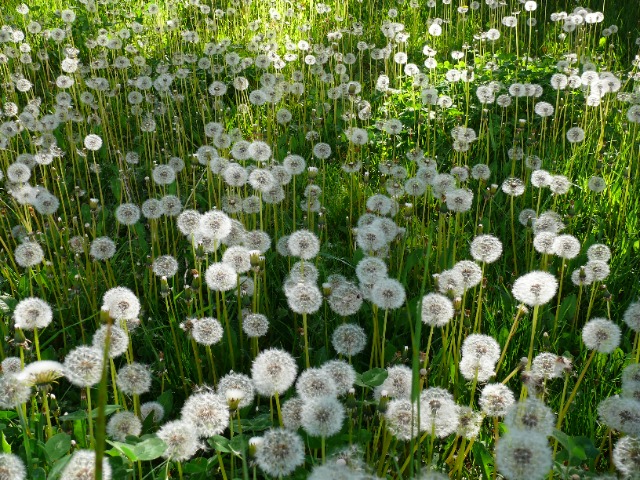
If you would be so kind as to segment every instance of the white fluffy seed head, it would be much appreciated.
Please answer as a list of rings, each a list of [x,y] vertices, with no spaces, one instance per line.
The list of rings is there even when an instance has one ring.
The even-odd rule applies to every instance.
[[[309,435],[317,437],[329,437],[334,435],[340,431],[345,417],[345,411],[344,407],[340,401],[334,397],[328,396],[319,397],[306,399],[302,407],[301,416],[301,423],[302,427]]]
[[[85,450],[79,450],[75,451],[62,472],[60,478],[64,480],[84,480],[94,478],[96,462],[96,456],[95,451]],[[111,480],[112,476],[112,469],[106,457],[103,461],[102,471],[104,480]]]
[[[149,391],[151,387],[151,374],[147,365],[140,364],[135,362],[124,366],[118,371],[116,379],[117,386],[119,387],[122,392],[128,395],[140,395]]]
[[[595,350],[600,353],[611,353],[619,346],[621,335],[621,330],[616,324],[609,320],[604,318],[594,318],[585,324],[583,328],[582,335],[583,342],[588,350]]]
[[[356,355],[364,350],[367,342],[367,336],[363,328],[355,324],[343,324],[336,328],[332,336],[332,344],[337,353],[341,355],[345,355],[349,357]]]
[[[101,350],[95,347],[81,346],[70,351],[65,357],[64,364],[65,375],[71,383],[81,388],[93,386],[99,382],[102,376],[103,366],[103,354]]]
[[[506,386],[499,383],[487,384],[482,391],[479,401],[479,404],[482,410],[487,416],[496,417],[501,417],[505,415],[510,407],[514,402],[514,393]]]
[[[256,390],[260,395],[267,396],[271,396],[284,393],[293,383],[297,375],[298,367],[292,355],[284,350],[272,348],[262,351],[254,360],[252,366],[252,377]]]
[[[176,420],[164,424],[157,432],[157,436],[168,446],[163,454],[163,458],[173,461],[182,461],[187,460],[193,456],[201,446],[194,425],[184,420]]]
[[[546,476],[553,465],[551,448],[550,450],[546,436],[529,431],[510,430],[508,434],[501,437],[497,444],[495,451],[497,468],[508,480],[540,480]]]
[[[15,327],[25,330],[43,329],[52,322],[53,317],[53,313],[49,304],[40,298],[34,297],[30,297],[22,300],[16,305],[13,316],[14,318]]]
[[[256,461],[259,467],[266,473],[274,477],[281,477],[290,474],[300,465],[304,464],[304,443],[301,437],[295,432],[285,429],[271,429],[263,435],[260,445],[256,452]]]
[[[181,416],[183,420],[193,425],[198,436],[206,438],[223,433],[229,425],[229,407],[226,398],[212,392],[205,391],[191,395],[185,402],[181,411]]]
[[[517,300],[529,306],[538,306],[546,304],[555,296],[558,287],[558,283],[556,279],[553,275],[543,271],[533,271],[518,278],[514,283],[512,293]]]

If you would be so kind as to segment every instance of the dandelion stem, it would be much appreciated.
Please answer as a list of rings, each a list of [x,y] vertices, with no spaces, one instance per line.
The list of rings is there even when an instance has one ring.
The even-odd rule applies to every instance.
[[[566,403],[561,410],[558,416],[558,419],[556,427],[559,431],[561,429],[564,418],[568,411],[570,406],[574,399],[583,380],[587,370],[594,358],[598,350],[592,350],[587,360],[570,395]]]
[[[530,369],[533,355],[533,352],[537,327],[539,305],[535,305],[533,312],[532,325],[532,329],[529,349],[528,356],[527,369]]]
[[[302,314],[303,320],[303,332],[304,340],[305,358],[305,362],[306,368],[310,368],[309,350],[308,339],[308,329],[307,314],[306,312]]]

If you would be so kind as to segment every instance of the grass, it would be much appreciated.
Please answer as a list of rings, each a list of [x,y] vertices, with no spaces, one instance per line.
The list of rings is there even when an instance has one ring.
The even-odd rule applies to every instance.
[[[622,448],[639,434],[634,372],[640,350],[633,315],[638,296],[638,100],[638,6],[595,2],[584,6],[605,13],[574,27],[557,12],[572,12],[578,6],[561,1],[532,4],[473,5],[372,2],[285,3],[101,2],[70,6],[57,2],[34,2],[23,15],[10,0],[2,18],[0,149],[0,285],[2,448],[24,462],[27,478],[70,478],[83,448],[109,460],[94,478],[224,478],[321,478],[342,474],[410,479],[431,470],[457,478],[590,478],[617,469],[621,475],[638,473],[640,465],[620,461]],[[506,384],[518,406],[537,397],[555,417],[537,430],[489,407],[487,384]],[[74,381],[74,355],[106,324],[115,349],[120,326],[125,330],[121,355],[113,358],[97,348],[89,379]],[[545,301],[529,300],[512,291],[516,280],[533,271],[546,271],[560,284]],[[203,219],[193,241],[185,224],[188,211],[220,211],[252,234],[228,236]],[[258,370],[270,348],[285,352],[297,371],[275,391]],[[189,417],[182,407],[189,398],[209,398],[216,427],[205,430],[168,422]],[[366,346],[353,354],[332,335],[343,324],[357,324],[366,335]],[[321,416],[319,403],[298,378],[314,374],[329,384],[330,409]],[[224,287],[212,275],[237,242],[243,264]],[[286,237],[302,229],[319,242],[319,252],[290,256]],[[433,292],[452,314],[433,327],[422,313],[421,300]],[[52,320],[35,329],[26,298],[39,297],[51,307]],[[272,443],[283,423],[293,427],[285,440],[292,459],[276,466]],[[219,388],[230,371],[241,374],[260,394]],[[480,235],[492,235],[501,247],[496,259],[475,250]],[[558,356],[553,378],[543,379],[536,358],[545,352]],[[476,433],[459,427],[462,405],[474,409],[480,422]],[[246,332],[249,313],[268,319],[268,333],[255,336]],[[348,379],[338,393],[326,362],[338,359]],[[582,328],[596,317],[612,322],[591,341]],[[117,373],[134,362],[147,369],[129,385]],[[30,242],[40,245],[44,257],[30,264],[19,253]],[[380,259],[386,274],[355,274],[372,257]],[[141,417],[144,403],[158,400],[165,418]],[[543,233],[568,243],[567,254],[543,245]],[[593,244],[609,247],[611,259],[594,264]],[[620,424],[606,402],[627,410],[632,419]],[[102,236],[116,248],[108,254],[94,251]],[[460,260],[478,280],[464,286]],[[553,186],[536,187],[541,169],[548,172]],[[115,421],[127,419],[127,411],[139,419],[118,430]],[[313,423],[330,414],[337,415],[330,426]],[[302,406],[302,424],[291,411],[296,401]],[[527,454],[540,459],[521,472]],[[114,303],[115,286],[130,289]],[[571,85],[554,89],[559,73]],[[123,204],[133,212],[130,220],[117,211]],[[242,141],[252,146],[249,155],[238,151]],[[474,339],[482,344],[475,354],[468,347]],[[306,167],[296,172],[291,154]],[[519,220],[528,208],[533,222]],[[258,174],[272,185],[261,189]]]

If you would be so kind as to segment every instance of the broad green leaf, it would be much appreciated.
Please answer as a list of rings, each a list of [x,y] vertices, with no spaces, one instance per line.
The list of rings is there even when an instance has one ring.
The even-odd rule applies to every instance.
[[[219,435],[212,436],[208,440],[209,445],[218,451],[222,453],[229,453],[233,451],[230,447],[228,439],[224,437]]]
[[[4,453],[11,453],[11,446],[6,440],[6,438],[3,431],[0,431],[0,436],[2,447],[3,454]]]
[[[360,386],[373,388],[382,384],[387,377],[388,373],[386,369],[380,368],[374,368],[364,373],[356,375],[356,384]]]
[[[60,418],[61,421],[70,421],[83,420],[87,418],[87,412],[83,410],[79,410],[62,416]],[[117,405],[105,405],[105,415],[109,415],[121,409],[121,406]],[[98,414],[98,408],[92,409],[91,416],[93,418],[97,418]]]
[[[107,440],[107,444],[108,443],[113,446],[113,449],[106,451],[106,453],[112,456],[116,456],[118,453],[126,457],[132,462],[139,460],[134,450],[134,446],[125,443]],[[114,450],[115,452],[116,455],[114,455]]]
[[[236,455],[240,455],[244,453],[248,447],[248,438],[244,435],[236,435],[229,441],[229,446]]]
[[[53,480],[57,479],[64,468],[65,468],[71,457],[71,455],[67,455],[59,460],[53,464],[53,467],[49,471],[48,480]]]
[[[139,460],[144,461],[150,461],[159,458],[167,450],[167,446],[163,440],[157,437],[151,437],[133,446],[133,450]]]
[[[49,439],[46,443],[44,447],[46,453],[52,462],[59,459],[69,452],[71,445],[71,438],[68,434],[64,433],[58,433]]]
[[[486,479],[492,478],[492,473],[494,466],[493,461],[493,457],[491,454],[483,444],[479,442],[475,442],[473,445],[472,450],[475,459],[478,464],[479,461],[483,474]]]

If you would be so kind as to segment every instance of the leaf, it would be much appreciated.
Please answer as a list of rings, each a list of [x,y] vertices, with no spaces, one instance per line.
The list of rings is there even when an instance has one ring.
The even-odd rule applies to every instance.
[[[229,441],[229,446],[232,450],[234,454],[240,456],[245,453],[248,447],[248,439],[245,435],[241,434],[242,435],[236,435]]]
[[[165,417],[171,413],[173,406],[173,395],[171,391],[168,390],[163,393],[157,398],[157,402],[161,404],[164,408],[165,412]]]
[[[229,444],[229,440],[225,437],[218,435],[209,438],[208,441],[209,445],[215,449],[219,452],[224,453],[228,453],[232,452]]]
[[[3,453],[11,453],[11,446],[7,441],[3,431],[0,431],[0,440],[1,438],[2,449]]]
[[[49,439],[45,444],[44,449],[50,460],[54,461],[59,459],[69,452],[71,445],[71,438],[68,434],[64,433],[58,433]]]
[[[167,446],[163,440],[157,437],[152,437],[136,444],[133,448],[133,450],[139,460],[144,461],[150,461],[159,458],[167,450]]]
[[[572,437],[559,430],[554,429],[553,437],[564,447],[570,464],[576,465],[588,459],[593,459],[599,454],[599,450],[597,449],[589,438],[580,436],[576,437]]]
[[[560,306],[559,320],[560,324],[564,318],[570,319],[574,316],[577,302],[577,298],[575,294],[571,294],[564,298]]]
[[[70,459],[72,455],[67,455],[54,463],[53,467],[49,471],[48,480],[55,480],[66,466]]]
[[[45,480],[47,477],[45,472],[43,468],[39,467],[32,471],[30,477],[28,477],[32,480]]]
[[[378,368],[374,368],[370,370],[361,374],[356,374],[356,385],[372,388],[381,385],[387,377],[388,373],[386,369]]]
[[[125,443],[107,440],[107,442],[115,448],[106,451],[106,453],[112,456],[116,456],[119,454],[122,456],[124,456],[132,462],[139,460],[134,450],[134,446]]]
[[[400,277],[400,281],[404,282],[407,278],[407,276],[411,270],[423,260],[425,259],[426,255],[426,249],[419,248],[411,253],[407,258]]]
[[[472,449],[476,462],[480,461],[479,462],[486,479],[492,478],[493,464],[493,457],[491,454],[483,444],[479,442],[474,442]]]
[[[250,419],[242,418],[241,422],[243,431],[248,432],[258,432],[266,430],[272,426],[271,418],[269,414],[262,414]]]
[[[62,416],[60,418],[61,421],[70,421],[83,420],[87,418],[87,412],[83,410],[79,410]],[[121,409],[120,405],[105,405],[105,415],[109,415]],[[98,408],[92,409],[91,416],[93,418],[97,418],[98,414]]]
[[[183,464],[183,472],[186,473],[191,474],[206,473],[209,468],[209,463],[207,459],[200,457]]]
[[[0,313],[8,315],[14,309],[17,302],[14,298],[8,295],[0,295]]]

